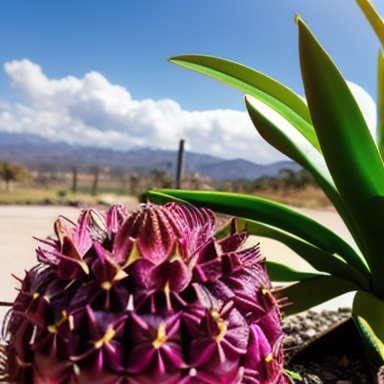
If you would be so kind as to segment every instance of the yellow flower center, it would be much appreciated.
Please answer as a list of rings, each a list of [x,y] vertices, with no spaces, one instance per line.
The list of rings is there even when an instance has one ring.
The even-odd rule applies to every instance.
[[[102,289],[107,290],[107,291],[111,289],[112,287],[112,283],[109,281],[104,281],[101,285]]]
[[[217,311],[211,311],[211,315],[214,320],[216,321],[217,327],[219,331],[217,334],[212,336],[213,338],[216,342],[220,342],[224,337],[226,333],[227,329],[227,323],[222,319]]]
[[[62,315],[58,320],[57,319],[53,325],[48,325],[47,330],[51,333],[56,333],[58,328],[68,320],[70,330],[73,330],[74,328],[74,323],[73,316],[68,316],[67,312],[64,310],[62,311]]]
[[[100,349],[103,345],[108,343],[112,340],[116,333],[112,326],[109,326],[103,337],[94,343],[94,345],[96,349]]]
[[[161,323],[157,331],[157,337],[152,343],[152,344],[155,349],[159,349],[167,340],[165,325],[164,323]]]
[[[266,362],[268,363],[273,361],[273,356],[271,352],[270,355],[269,353],[265,359]]]

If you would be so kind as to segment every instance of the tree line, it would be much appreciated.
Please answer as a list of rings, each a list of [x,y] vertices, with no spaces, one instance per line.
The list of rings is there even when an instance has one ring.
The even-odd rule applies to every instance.
[[[156,169],[151,169],[141,173],[133,172],[127,172],[122,168],[106,168],[95,165],[86,170],[79,171],[76,166],[69,167],[68,172],[59,172],[51,166],[42,167],[39,171],[28,172],[25,166],[15,163],[0,161],[0,178],[5,181],[6,191],[10,191],[11,183],[24,180],[28,175],[35,185],[45,188],[55,185],[67,184],[67,190],[76,193],[79,189],[80,182],[86,178],[88,183],[87,192],[93,195],[97,195],[100,188],[114,188],[118,193],[138,196],[149,188],[175,188],[175,177],[168,172]],[[304,189],[309,186],[318,186],[310,173],[306,170],[294,171],[290,169],[281,169],[277,176],[264,176],[252,181],[241,180],[237,181],[215,182],[197,173],[184,175],[181,181],[181,187],[185,189],[192,189],[219,190],[252,194],[261,191],[285,189]]]
[[[307,170],[303,169],[296,171],[286,168],[282,168],[276,176],[263,176],[257,179],[251,181],[245,180],[241,180],[217,183],[214,185],[216,190],[240,193],[253,194],[259,191],[275,191],[284,189],[295,190],[299,190],[304,189],[310,186],[313,187],[318,188],[317,183],[311,174]]]

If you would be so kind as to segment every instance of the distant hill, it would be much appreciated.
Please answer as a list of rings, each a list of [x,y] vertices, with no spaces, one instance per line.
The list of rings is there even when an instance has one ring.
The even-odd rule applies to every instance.
[[[102,167],[121,169],[127,172],[145,173],[153,169],[157,169],[171,174],[175,174],[177,159],[177,151],[168,151],[148,148],[125,151],[116,151],[112,149],[105,149],[89,147],[72,146],[66,143],[60,142],[55,143],[33,135],[24,135],[0,132],[0,161],[8,161],[21,163],[31,170],[53,169],[59,171],[69,171],[75,164],[80,171],[87,171],[91,167],[96,165]],[[276,176],[281,168],[287,168],[295,171],[300,170],[300,166],[290,161],[285,161],[264,165],[256,164],[242,159],[226,160],[208,155],[186,152],[184,156],[184,173],[191,173],[197,172],[201,175],[209,177],[216,181],[254,180],[263,176]]]

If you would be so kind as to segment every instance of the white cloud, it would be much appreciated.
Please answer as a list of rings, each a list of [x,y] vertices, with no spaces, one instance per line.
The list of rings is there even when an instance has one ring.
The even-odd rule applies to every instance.
[[[265,143],[253,126],[246,112],[231,110],[183,111],[178,103],[170,99],[156,100],[149,99],[141,100],[134,100],[128,90],[118,85],[113,85],[99,72],[89,72],[81,79],[71,76],[60,79],[49,79],[43,72],[41,67],[28,60],[5,62],[5,70],[11,81],[11,86],[23,95],[28,102],[11,104],[4,102],[0,103],[0,130],[11,132],[36,134],[54,141],[65,141],[72,144],[110,147],[121,150],[144,146],[176,150],[180,139],[185,138],[187,150],[228,158],[242,157],[258,163],[269,163],[285,158],[281,154]]]
[[[263,140],[253,126],[246,112],[231,110],[188,111],[182,109],[178,103],[171,99],[155,100],[134,100],[128,90],[118,85],[113,85],[99,72],[89,72],[82,79],[70,76],[60,79],[49,79],[38,65],[24,58],[24,60],[5,63],[5,70],[11,81],[11,86],[25,97],[26,103],[0,103],[0,130],[10,132],[36,134],[53,141],[63,141],[73,144],[115,148],[119,150],[125,150],[136,147],[151,147],[172,150],[177,150],[180,138],[185,139],[187,150],[227,158],[244,158],[257,163],[269,163],[286,158]],[[349,84],[372,131],[376,130],[376,106],[370,95],[354,83]]]

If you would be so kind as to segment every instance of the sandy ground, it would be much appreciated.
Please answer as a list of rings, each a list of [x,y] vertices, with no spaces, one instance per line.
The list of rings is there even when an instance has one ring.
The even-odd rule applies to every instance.
[[[0,275],[0,301],[12,301],[17,293],[16,288],[21,285],[12,275],[23,278],[25,271],[37,263],[34,251],[39,242],[32,237],[43,239],[53,234],[53,224],[60,214],[75,222],[80,212],[79,208],[49,206],[0,206],[0,260],[1,264]],[[262,252],[271,260],[289,262],[290,266],[296,269],[309,271],[313,269],[298,257],[284,245],[270,239],[260,238]],[[336,213],[327,211],[318,211],[306,209],[297,210],[325,225],[347,240],[352,239],[343,223]],[[353,294],[347,294],[324,304],[316,308],[318,310],[336,308],[342,306],[351,306]]]

